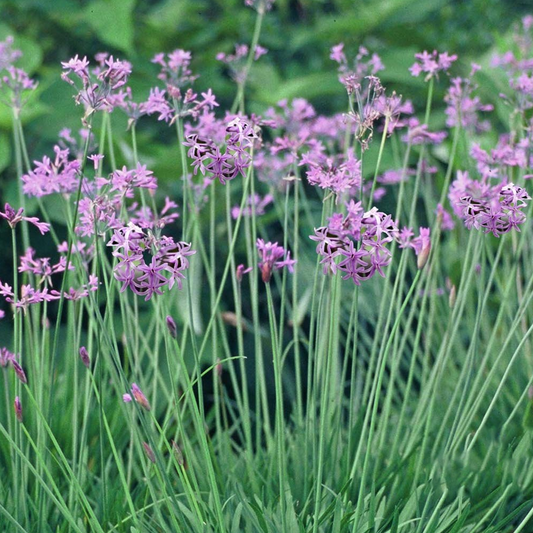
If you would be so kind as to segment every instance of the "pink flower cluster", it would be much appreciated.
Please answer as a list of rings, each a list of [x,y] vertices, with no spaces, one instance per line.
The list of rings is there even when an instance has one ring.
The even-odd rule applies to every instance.
[[[360,202],[350,201],[346,204],[347,214],[336,213],[328,219],[328,225],[317,229],[310,238],[318,243],[316,250],[322,258],[321,263],[324,267],[324,273],[332,273],[341,272],[343,279],[351,279],[357,286],[363,281],[371,278],[377,273],[384,277],[383,269],[390,264],[391,254],[387,246],[398,237],[398,229],[391,216],[380,211],[375,207],[365,213]]]
[[[470,178],[468,172],[459,171],[456,180],[450,185],[449,200],[455,214],[464,221],[465,226],[469,229],[482,229],[487,233],[491,233],[497,237],[514,229],[519,230],[519,226],[525,222],[526,216],[523,211],[531,199],[525,189],[512,183],[506,184],[501,183],[491,186],[487,179],[477,181]]]
[[[129,287],[135,294],[144,296],[147,301],[155,294],[163,294],[163,288],[171,289],[175,285],[182,288],[182,281],[185,277],[183,273],[189,266],[188,257],[194,254],[190,244],[183,242],[175,242],[172,237],[164,236],[158,237],[149,230],[145,230],[131,222],[126,226],[116,229],[107,245],[113,248],[112,255],[118,260],[113,269],[115,279],[122,283],[121,293]]]

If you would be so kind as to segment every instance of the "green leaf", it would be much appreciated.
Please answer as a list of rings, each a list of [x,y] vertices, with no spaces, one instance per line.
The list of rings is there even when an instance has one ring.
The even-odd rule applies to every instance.
[[[85,10],[84,17],[86,21],[94,30],[100,39],[105,43],[126,52],[131,53],[133,49],[134,26],[133,21],[133,9],[135,5],[135,0],[97,0],[90,3]]]

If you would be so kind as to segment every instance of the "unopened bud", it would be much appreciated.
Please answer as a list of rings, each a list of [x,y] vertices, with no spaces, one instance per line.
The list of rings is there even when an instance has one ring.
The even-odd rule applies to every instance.
[[[21,399],[17,396],[14,401],[14,405],[15,415],[18,421],[22,423],[23,418],[22,411],[22,406],[20,400]]]
[[[166,321],[167,327],[171,336],[175,339],[177,338],[177,326],[173,318],[170,315],[166,317]]]
[[[264,283],[269,283],[272,275],[272,269],[271,265],[267,262],[265,262],[262,266],[261,271],[262,279]]]
[[[177,461],[180,466],[184,466],[185,463],[183,454],[181,449],[178,444],[174,441],[172,441],[172,446],[176,456]]]
[[[452,308],[455,306],[456,298],[456,286],[454,285],[451,286],[449,297],[449,307]]]
[[[150,402],[149,404],[148,400],[136,383],[133,383],[131,389],[133,396],[137,403],[139,403],[142,407],[148,411],[152,410],[151,409]]]
[[[79,355],[81,360],[85,367],[89,369],[91,364],[89,355],[87,350],[83,345],[79,350]]]
[[[142,444],[146,455],[149,460],[153,463],[155,463],[156,462],[155,455],[152,449],[148,443],[144,442]]]
[[[417,266],[419,270],[422,270],[425,266],[428,260],[430,253],[431,249],[431,245],[429,242],[421,251],[417,259]]]
[[[15,373],[20,381],[25,384],[27,384],[27,378],[25,373],[23,369],[19,363],[15,360],[13,359],[11,362],[14,369]]]

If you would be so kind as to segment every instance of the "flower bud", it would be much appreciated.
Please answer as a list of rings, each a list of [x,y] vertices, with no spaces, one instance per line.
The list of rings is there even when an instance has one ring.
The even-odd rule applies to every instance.
[[[173,318],[170,315],[166,317],[166,321],[167,327],[171,336],[175,339],[177,338],[177,326]]]
[[[136,383],[133,383],[131,388],[132,394],[137,403],[139,403],[142,407],[148,411],[152,410],[151,409],[150,403],[148,401],[146,397],[139,387],[138,387]]]
[[[19,363],[15,360],[13,359],[11,362],[15,372],[18,378],[23,384],[27,384],[27,378],[25,373],[23,369]]]
[[[87,349],[83,346],[79,348],[79,355],[81,360],[85,367],[89,369],[90,367],[90,357],[89,357]]]
[[[16,396],[14,401],[14,405],[15,415],[18,421],[22,423],[23,418],[22,411],[22,407],[19,396]]]
[[[430,254],[431,248],[431,244],[432,243],[428,242],[421,251],[417,259],[417,266],[419,270],[422,270],[425,266],[428,260]]]
[[[146,455],[149,460],[153,463],[155,463],[156,462],[155,455],[152,449],[148,443],[144,442],[142,444]]]
[[[456,286],[454,285],[451,286],[449,297],[449,307],[452,308],[455,306],[456,298]]]

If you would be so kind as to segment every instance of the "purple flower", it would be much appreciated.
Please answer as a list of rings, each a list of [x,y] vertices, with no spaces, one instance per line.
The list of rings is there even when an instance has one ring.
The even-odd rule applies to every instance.
[[[62,149],[57,145],[54,147],[55,157],[53,161],[47,156],[43,157],[42,161],[34,161],[35,168],[28,173],[22,176],[23,190],[26,195],[32,196],[41,197],[55,193],[70,194],[78,190],[79,184],[79,173],[81,166],[79,159],[69,159],[70,151],[68,148]]]
[[[163,236],[159,238],[149,232],[145,233],[141,227],[131,223],[127,226],[117,229],[108,243],[113,249],[112,254],[118,261],[114,268],[115,279],[123,284],[121,290],[122,291],[129,287],[136,294],[145,296],[145,300],[149,300],[154,294],[161,294],[166,286],[170,290],[176,283],[180,289],[184,278],[183,272],[189,267],[188,257],[196,252],[190,249],[190,244],[183,242],[176,242],[170,237]]]
[[[432,53],[424,52],[415,54],[416,61],[409,69],[409,70],[413,76],[417,77],[422,73],[426,73],[426,81],[435,76],[440,72],[447,72],[451,66],[457,59],[457,55],[450,55],[446,52],[440,53],[433,51]]]
[[[4,212],[0,211],[0,217],[5,219],[13,230],[17,224],[22,221],[28,222],[32,224],[38,228],[42,235],[49,231],[50,225],[46,223],[41,222],[35,217],[26,217],[21,215],[25,209],[21,208],[16,212],[7,202],[4,208]]]
[[[4,367],[4,368],[14,360],[16,359],[16,355],[11,352],[4,347],[0,348],[0,367]]]
[[[334,274],[338,271],[342,272],[343,279],[352,279],[357,286],[363,281],[369,279],[377,272],[384,277],[384,268],[390,263],[391,254],[386,245],[398,238],[398,230],[391,216],[379,211],[375,207],[364,213],[360,202],[356,203],[352,200],[346,205],[346,214],[338,213],[333,214],[328,220],[328,225],[314,230],[315,234],[309,237],[318,243],[316,250],[322,258],[321,262],[324,266],[324,273]]]
[[[527,216],[523,212],[531,198],[525,189],[512,183],[505,185],[501,184],[492,186],[487,182],[487,176],[480,181],[472,180],[467,172],[458,172],[457,179],[451,184],[448,197],[455,214],[464,220],[466,228],[484,229],[485,233],[491,232],[497,237],[514,229],[519,230],[519,226],[525,222]]]
[[[242,282],[243,276],[248,273],[252,271],[252,267],[245,268],[244,264],[239,264],[236,268],[236,278],[239,283]]]
[[[63,72],[62,79],[79,90],[74,99],[77,105],[82,104],[87,108],[83,120],[84,124],[91,114],[102,108],[111,109],[109,97],[113,92],[125,85],[131,72],[131,64],[126,61],[117,60],[105,53],[96,55],[97,66],[90,71],[89,62],[86,57],[79,59],[78,55],[66,62],[62,62]]]
[[[310,184],[317,185],[323,189],[328,189],[335,194],[339,198],[343,193],[358,190],[361,184],[361,162],[350,155],[345,161],[335,166],[333,158],[326,158],[324,164],[320,164],[312,161],[307,161],[310,169],[307,173],[307,177]]]
[[[155,463],[156,461],[155,455],[152,449],[148,443],[144,442],[142,444],[145,453],[150,462]]]
[[[469,77],[465,79],[461,78],[453,78],[449,89],[444,99],[447,104],[445,112],[447,116],[446,124],[451,128],[460,124],[463,128],[479,132],[487,131],[491,127],[488,121],[480,122],[478,115],[479,112],[493,111],[493,105],[482,105],[478,96],[471,96],[476,87],[473,82],[473,73],[477,70],[474,67]]]
[[[286,267],[288,268],[289,272],[293,272],[293,267],[297,260],[290,260],[290,252],[286,250],[276,242],[274,243],[271,242],[265,243],[262,239],[258,238],[256,244],[260,258],[258,265],[261,271],[262,279],[265,283],[269,283],[272,275],[273,268],[280,269]]]

